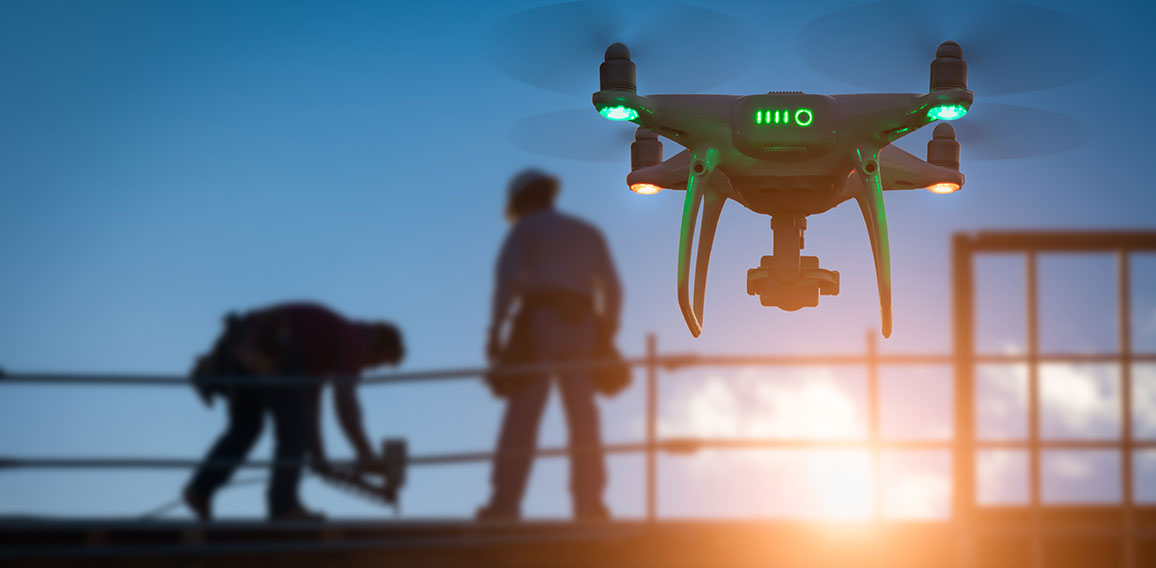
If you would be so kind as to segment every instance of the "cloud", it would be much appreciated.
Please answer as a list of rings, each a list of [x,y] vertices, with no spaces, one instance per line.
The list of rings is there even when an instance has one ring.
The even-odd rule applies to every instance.
[[[1151,439],[1156,437],[1156,364],[1143,364],[1133,366],[1133,395],[1134,436]]]
[[[891,518],[918,519],[930,519],[945,518],[950,515],[951,499],[951,483],[948,471],[939,472],[907,471],[901,470],[887,476],[884,507],[886,515]]]
[[[733,378],[711,375],[691,388],[676,392],[659,418],[659,430],[665,436],[683,436],[737,438],[751,437],[768,438],[845,439],[865,436],[865,422],[856,402],[849,392],[847,381],[838,379],[829,367],[799,371],[776,370],[774,376],[764,370],[743,369]]]
[[[1113,364],[1082,364],[1048,363],[1039,366],[1041,433],[1045,438],[1110,438],[1118,435],[1120,420],[1120,366]],[[978,428],[982,438],[992,439],[1024,438],[1027,434],[1027,410],[1028,406],[1027,365],[981,365],[977,376],[978,398]],[[1137,399],[1136,413],[1141,416],[1156,408],[1156,393],[1149,397],[1146,390],[1144,399]]]
[[[1028,476],[1028,460],[1027,453],[1013,450],[990,450],[979,452],[977,458],[977,471],[978,475],[977,500],[980,504],[990,505],[995,504],[1019,504],[1026,503],[1029,497],[1027,480]]]
[[[716,374],[683,382],[664,402],[658,426],[663,437],[835,439],[866,439],[866,428],[861,391],[855,391],[862,381],[847,380],[845,369],[817,368],[793,370],[740,370],[732,377]],[[870,517],[873,504],[873,486],[870,453],[865,449],[701,452],[690,464],[689,476],[706,487],[714,487],[721,483],[747,487],[745,503],[732,503],[733,508],[745,511],[753,507],[764,514],[845,519]],[[885,471],[884,509],[889,518],[946,518],[950,509],[950,473],[946,462],[930,469],[909,466],[902,460]]]
[[[980,439],[1010,439],[1027,437],[1027,365],[979,365],[976,372],[977,428]]]
[[[732,438],[865,439],[866,430],[862,381],[844,368],[791,369],[742,369],[729,376],[717,373],[668,384],[658,424],[662,437]],[[790,506],[769,499],[750,505],[758,510],[785,508],[793,515],[858,518],[870,515],[873,487],[869,452],[858,450],[723,451],[698,454],[686,474],[704,482],[741,484],[755,494],[774,484],[779,499],[785,485],[793,500]],[[1109,438],[1118,435],[1120,416],[1120,367],[1113,364],[1050,364],[1040,365],[1041,426],[1046,437]],[[1027,365],[983,365],[977,377],[980,438],[1023,438],[1027,434]],[[883,469],[884,511],[889,518],[944,518],[950,513],[950,466],[925,467],[914,462]],[[1028,499],[1027,453],[1020,450],[985,450],[977,459],[980,504],[1022,504]],[[1138,437],[1156,435],[1156,364],[1135,366],[1134,398]],[[1100,468],[1081,453],[1053,452],[1048,456],[1046,473],[1060,483],[1092,483]]]
[[[1086,479],[1093,475],[1095,471],[1091,460],[1086,457],[1074,452],[1061,452],[1050,454],[1046,464],[1051,473],[1070,480],[1079,480]]]

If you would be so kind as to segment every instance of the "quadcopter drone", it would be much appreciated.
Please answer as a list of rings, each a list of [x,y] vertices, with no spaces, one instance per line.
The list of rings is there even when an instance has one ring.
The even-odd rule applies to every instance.
[[[954,128],[946,122],[939,123],[928,146],[926,162],[890,143],[932,122],[951,121],[966,115],[974,99],[967,87],[967,66],[958,43],[947,41],[939,46],[930,71],[930,88],[927,94],[857,94],[828,96],[795,92],[775,92],[745,96],[717,95],[637,95],[636,68],[625,45],[616,42],[607,49],[600,70],[600,90],[593,94],[593,105],[605,119],[638,123],[631,149],[631,170],[626,181],[632,191],[650,195],[665,189],[686,190],[679,245],[677,286],[679,305],[693,337],[701,334],[707,269],[714,236],[723,205],[730,198],[755,212],[771,216],[773,255],[762,257],[759,267],[747,271],[747,294],[759,296],[761,304],[790,311],[817,306],[821,295],[839,294],[839,272],[820,268],[817,257],[801,256],[807,216],[825,212],[847,200],[856,199],[864,218],[873,254],[881,311],[881,332],[889,338],[892,328],[890,257],[883,191],[925,188],[937,193],[952,193],[965,184],[960,168],[960,146]],[[700,207],[702,215],[695,266],[693,305],[689,293],[691,253]],[[687,149],[664,161],[660,136],[670,139]]]

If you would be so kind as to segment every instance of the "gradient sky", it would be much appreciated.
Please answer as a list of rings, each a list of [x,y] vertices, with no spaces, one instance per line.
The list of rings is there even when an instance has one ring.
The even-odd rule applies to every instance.
[[[745,293],[745,271],[771,250],[768,219],[729,204],[716,240],[703,336],[692,340],[676,306],[674,280],[681,193],[640,196],[627,191],[628,150],[614,162],[582,162],[531,155],[509,143],[509,125],[528,115],[589,106],[589,95],[565,95],[526,85],[496,71],[483,49],[494,23],[541,2],[7,2],[0,4],[0,362],[8,372],[183,373],[218,333],[220,314],[288,299],[316,299],[352,316],[387,318],[402,325],[409,349],[405,370],[472,366],[481,363],[495,253],[507,228],[501,216],[506,181],[530,164],[557,173],[564,182],[559,206],[605,228],[627,295],[619,347],[640,354],[646,332],[656,331],[661,350],[744,353],[861,352],[867,331],[879,327],[875,280],[859,211],[848,204],[809,220],[806,251],[842,274],[842,294],[813,309],[792,313],[762,308]],[[1154,10],[1147,3],[1111,1],[1048,3],[1090,24],[1107,54],[1093,78],[1065,87],[995,99],[1076,116],[1089,125],[1092,137],[1080,150],[1029,159],[971,162],[963,147],[965,190],[945,197],[918,190],[887,195],[895,288],[895,332],[883,350],[946,352],[950,345],[949,239],[953,232],[997,228],[1151,228],[1156,195],[1150,188],[1153,78],[1150,26]],[[199,456],[222,428],[222,410],[204,411],[190,390],[3,386],[0,395],[0,455]],[[766,434],[799,428],[774,410],[813,399],[817,413],[835,412],[846,400],[861,405],[816,426],[822,433],[853,434],[862,426],[861,375],[706,369],[676,374],[663,386],[663,431]],[[662,512],[673,515],[773,515],[812,510],[814,503],[788,503],[793,488],[850,456],[736,458],[708,454],[663,460]],[[405,435],[415,453],[490,449],[502,407],[477,383],[450,382],[362,390],[370,436]],[[176,496],[185,473],[0,471],[0,514],[131,515]],[[748,72],[708,92],[742,94],[781,90],[833,93],[862,92],[807,68],[796,53],[799,32],[810,20],[855,2],[722,1],[709,6],[757,28]],[[1111,258],[1046,258],[1042,266],[1045,349],[1113,350],[1115,298],[1090,291],[1112,289]],[[951,418],[919,408],[949,408],[947,369],[884,372],[896,430],[942,436]],[[407,514],[466,515],[485,499],[488,465],[415,470],[406,500]],[[980,264],[981,347],[990,351],[1022,348],[1022,325],[1014,294],[1022,266],[1012,257]],[[1134,270],[1136,347],[1156,348],[1156,261],[1142,257]],[[565,515],[565,462],[550,459],[537,468],[525,509],[532,515]],[[635,388],[603,405],[608,442],[635,440],[642,433],[642,390]],[[640,457],[612,458],[610,505],[626,516],[642,512]],[[1093,390],[1073,404],[1092,421],[1066,426],[1061,412],[1050,427],[1094,434],[1106,427],[1081,400],[1111,400],[1111,368],[1070,379]],[[334,514],[377,515],[382,511],[309,481],[304,499]],[[888,466],[934,485],[946,454],[896,457]],[[223,493],[217,509],[233,515],[260,515],[262,489],[251,487]],[[565,441],[558,401],[552,399],[541,442],[555,446]],[[1111,459],[1081,459],[1093,487],[1111,476]],[[989,383],[1014,390],[1015,370],[997,369]],[[903,144],[919,156],[930,133],[919,131]],[[348,454],[329,416],[330,453]],[[897,92],[925,88],[924,67]],[[759,496],[727,509],[738,491]],[[647,67],[639,60],[639,91],[646,93]],[[889,65],[858,52],[865,65]],[[701,413],[730,420],[695,422]],[[588,69],[595,86],[598,55]],[[267,438],[253,456],[269,454]]]

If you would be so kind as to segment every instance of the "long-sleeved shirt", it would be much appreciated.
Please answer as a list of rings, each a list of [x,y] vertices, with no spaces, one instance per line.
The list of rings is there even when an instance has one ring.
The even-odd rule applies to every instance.
[[[619,318],[621,302],[620,282],[603,235],[596,227],[584,221],[548,208],[527,215],[517,221],[506,237],[498,261],[493,306],[493,326],[500,326],[506,317],[515,299],[527,293],[548,290],[564,290],[587,295],[600,306],[602,317],[616,324]]]
[[[276,334],[280,333],[280,326],[287,324],[292,338],[291,348],[299,369],[276,369],[282,373],[288,371],[317,376],[357,377],[369,364],[363,331],[356,323],[322,305],[306,302],[296,302],[276,305],[258,311],[252,317],[260,318],[259,325],[252,326],[250,338],[245,338],[278,360],[286,359],[279,352],[289,346],[277,342]],[[364,430],[361,410],[356,396],[355,383],[348,379],[334,383],[333,403],[342,429],[359,456],[371,456],[373,451]],[[315,415],[312,449],[318,459],[324,459],[324,446],[321,439],[319,410]]]

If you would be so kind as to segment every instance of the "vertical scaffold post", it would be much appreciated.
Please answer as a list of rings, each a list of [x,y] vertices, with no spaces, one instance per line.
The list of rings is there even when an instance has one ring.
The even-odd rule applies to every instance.
[[[1025,254],[1026,276],[1026,305],[1028,401],[1029,482],[1030,536],[1030,567],[1035,568],[1043,568],[1045,564],[1044,555],[1042,504],[1041,440],[1040,427],[1040,364],[1038,259],[1035,249],[1028,249]]]
[[[954,235],[952,247],[953,277],[953,304],[954,379],[953,384],[954,417],[953,432],[954,441],[953,456],[953,520],[956,526],[957,546],[956,565],[960,568],[968,568],[976,566],[975,544],[972,538],[972,514],[975,502],[974,387],[974,312],[973,255],[971,235],[963,233]]]
[[[869,329],[867,333],[867,348],[868,410],[870,454],[873,484],[872,516],[877,520],[882,517],[882,481],[880,441],[879,382],[879,370],[876,332]]]
[[[1130,280],[1130,258],[1128,249],[1122,248],[1117,253],[1117,278],[1119,341],[1119,348],[1121,371],[1121,485],[1123,508],[1123,536],[1122,540],[1124,565],[1127,568],[1136,568],[1136,553],[1135,540],[1136,532],[1134,503],[1133,434],[1131,315]]]
[[[657,447],[656,438],[657,414],[657,343],[655,334],[652,332],[647,335],[647,358],[646,397],[646,516],[648,523],[654,523],[656,519],[656,487],[657,483],[656,460]]]

